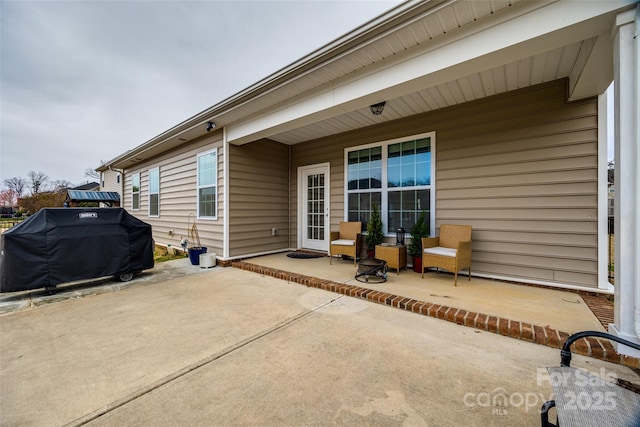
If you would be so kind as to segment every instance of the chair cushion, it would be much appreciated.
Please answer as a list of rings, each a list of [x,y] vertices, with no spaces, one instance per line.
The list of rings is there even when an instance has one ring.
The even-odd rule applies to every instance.
[[[331,242],[332,245],[351,246],[355,245],[355,241],[354,240],[340,239],[339,240],[335,240]]]
[[[444,256],[451,257],[456,257],[456,254],[457,250],[455,249],[442,247],[438,246],[439,247],[433,247],[424,249],[424,253],[428,254]]]

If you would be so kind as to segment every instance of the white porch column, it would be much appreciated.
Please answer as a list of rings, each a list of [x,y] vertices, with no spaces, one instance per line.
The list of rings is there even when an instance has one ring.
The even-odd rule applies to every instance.
[[[610,332],[620,337],[640,344],[640,175],[637,170],[640,160],[638,118],[640,113],[638,80],[639,66],[639,46],[637,37],[639,24],[640,5],[635,9],[617,15],[614,44],[615,118],[614,136],[615,152],[615,320],[615,324],[608,325]],[[620,353],[639,357],[640,352],[618,344],[617,349]]]

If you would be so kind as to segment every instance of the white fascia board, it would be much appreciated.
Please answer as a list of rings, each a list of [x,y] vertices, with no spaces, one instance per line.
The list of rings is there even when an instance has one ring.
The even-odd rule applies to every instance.
[[[270,134],[291,130],[306,124],[311,123],[334,116],[336,106],[333,100],[333,92],[326,90],[284,108],[276,109],[269,113],[238,124],[231,124],[227,126],[227,137],[229,143],[238,145],[250,142]],[[269,130],[268,134],[262,134],[260,133]]]
[[[533,9],[510,19],[505,19],[499,24],[477,23],[486,27],[480,30],[476,27],[457,34],[451,33],[455,40],[445,38],[436,46],[425,52],[401,60],[392,65],[385,65],[374,71],[367,71],[346,81],[309,95],[305,99],[236,124],[230,124],[228,128],[228,142],[235,144],[241,144],[289,130],[365,106],[369,102],[375,102],[407,94],[421,88],[432,86],[463,76],[537,54],[600,34],[610,28],[596,28],[592,25],[575,25],[614,11],[633,3],[629,0],[576,2],[564,0],[548,4],[536,2],[527,3]]]
[[[608,31],[598,36],[593,48],[588,54],[584,66],[574,68],[580,70],[580,74],[570,76],[569,100],[572,101],[582,99],[593,95],[594,91],[600,94],[604,93],[613,80],[613,44]]]

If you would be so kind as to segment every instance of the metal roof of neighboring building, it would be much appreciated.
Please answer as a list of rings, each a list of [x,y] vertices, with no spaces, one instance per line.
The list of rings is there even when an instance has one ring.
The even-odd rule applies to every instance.
[[[86,183],[72,188],[72,190],[86,190],[99,189],[100,185],[98,182],[88,182]]]
[[[68,197],[71,201],[80,202],[120,202],[120,195],[116,192],[92,191],[72,190],[68,190]]]

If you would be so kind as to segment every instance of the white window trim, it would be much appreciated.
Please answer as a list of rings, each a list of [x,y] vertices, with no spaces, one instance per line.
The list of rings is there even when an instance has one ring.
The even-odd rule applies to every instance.
[[[149,187],[148,196],[148,216],[156,218],[160,216],[160,173],[159,166],[155,168],[149,169],[148,174],[148,189]],[[157,194],[158,198],[158,211],[157,215],[151,215],[151,195]],[[151,191],[151,179],[152,173],[154,173],[157,172],[158,184],[158,189],[156,193]]]
[[[436,149],[436,131],[413,135],[361,145],[352,146],[344,148],[344,182],[343,186],[344,196],[344,210],[343,215],[344,221],[348,220],[348,156],[349,152],[374,147],[382,147],[382,187],[378,189],[373,189],[361,190],[357,192],[381,192],[381,202],[380,211],[385,232],[385,237],[392,237],[396,235],[386,232],[388,212],[387,211],[389,187],[387,185],[387,166],[388,152],[387,147],[393,144],[425,138],[430,138],[431,155],[431,185],[423,186],[410,187],[413,189],[430,189],[430,220],[429,228],[433,236],[435,228],[436,208],[435,202],[436,186]],[[403,189],[399,188],[391,191],[400,191]]]
[[[196,159],[196,215],[197,219],[210,220],[218,220],[219,195],[218,174],[218,148],[214,148],[214,149],[203,152],[197,154]],[[216,174],[215,184],[211,185],[204,186],[200,186],[199,179],[199,158],[203,156],[211,154],[211,153],[215,153],[215,176]],[[215,199],[214,216],[200,216],[200,210],[199,212],[200,202],[199,197],[201,188],[207,188],[210,187],[215,187]]]
[[[140,197],[141,191],[141,178],[140,173],[135,173],[137,174],[132,174],[131,187],[131,207],[132,211],[139,211],[140,209],[141,201]],[[138,181],[138,191],[136,192],[133,191],[134,183],[134,177],[136,177],[137,175]],[[138,206],[137,209],[134,205],[134,197],[132,196],[137,193],[138,195]]]

